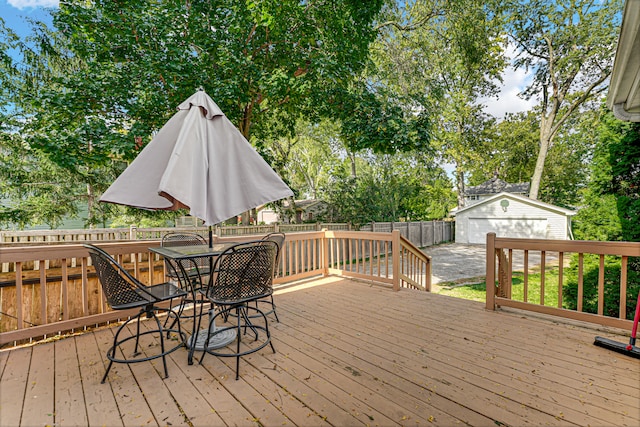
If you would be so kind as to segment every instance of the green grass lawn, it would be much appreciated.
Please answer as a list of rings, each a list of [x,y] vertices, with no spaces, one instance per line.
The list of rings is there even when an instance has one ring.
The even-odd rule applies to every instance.
[[[478,283],[464,285],[450,284],[444,283],[439,285],[440,289],[438,292],[440,294],[482,302],[486,301],[486,282],[482,281]],[[545,275],[544,300],[544,306],[550,306],[557,307],[558,301],[558,273],[557,269],[549,269]],[[530,273],[528,276],[528,283],[527,302],[538,304],[540,303],[540,273]],[[512,300],[524,301],[524,274],[521,272],[514,272],[512,282]]]

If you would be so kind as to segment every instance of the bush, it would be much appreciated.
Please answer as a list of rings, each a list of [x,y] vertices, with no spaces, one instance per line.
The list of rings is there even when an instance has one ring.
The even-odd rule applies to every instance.
[[[617,318],[619,314],[620,292],[621,257],[617,256],[605,256],[604,295],[604,315]],[[599,256],[592,254],[584,254],[583,299],[583,312],[597,314],[598,298]],[[567,282],[563,288],[563,306],[568,309],[576,310],[578,301],[578,255],[574,254],[570,266],[567,270]],[[639,262],[630,258],[627,279],[626,318],[632,321],[635,311],[638,293],[640,289],[640,271],[634,268]]]

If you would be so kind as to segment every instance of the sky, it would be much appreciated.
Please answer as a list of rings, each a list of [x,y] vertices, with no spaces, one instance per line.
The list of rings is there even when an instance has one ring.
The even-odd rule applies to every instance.
[[[513,113],[523,111],[527,111],[533,107],[535,101],[526,101],[518,97],[518,93],[522,90],[527,82],[528,77],[524,70],[519,70],[507,69],[503,75],[503,82],[501,86],[501,90],[497,97],[481,100],[486,105],[485,112],[499,119],[503,118],[505,113],[509,112]],[[10,28],[17,32],[19,36],[24,36],[28,34],[29,29],[26,18],[43,19],[48,15],[44,8],[58,7],[59,0],[0,0],[0,16]]]
[[[15,31],[20,36],[26,36],[28,32],[27,18],[43,20],[48,16],[44,8],[57,7],[59,2],[58,0],[0,0],[0,17],[4,20],[6,25]]]

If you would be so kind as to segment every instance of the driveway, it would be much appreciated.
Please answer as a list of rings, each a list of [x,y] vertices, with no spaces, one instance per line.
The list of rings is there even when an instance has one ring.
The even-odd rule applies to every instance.
[[[451,282],[464,283],[468,281],[477,283],[474,279],[481,278],[482,281],[486,275],[486,249],[485,245],[472,245],[452,243],[448,243],[424,248],[421,250],[432,258],[432,284],[436,285],[443,282]],[[514,251],[514,263],[513,267],[514,271],[522,271],[523,267],[523,255],[522,251]],[[529,268],[539,264],[540,253],[532,250],[529,254]],[[546,262],[557,258],[557,254],[547,253],[545,256]]]
[[[486,272],[486,262],[485,245],[471,245],[451,243],[447,243],[428,247],[422,249],[422,251],[431,257],[432,271],[432,284],[437,284],[443,282],[461,282],[465,279],[476,278],[480,277],[484,279]]]

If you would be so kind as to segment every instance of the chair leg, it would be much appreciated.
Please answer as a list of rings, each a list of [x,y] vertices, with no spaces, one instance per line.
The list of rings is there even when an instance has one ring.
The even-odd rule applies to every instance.
[[[276,309],[276,306],[274,302],[273,295],[271,295],[271,302],[273,313],[277,322],[279,323],[279,320]]]
[[[126,326],[130,322],[135,319],[139,320],[140,317],[144,311],[142,309],[136,316],[132,317],[123,323],[117,330],[114,336],[113,344],[111,348],[107,352],[107,358],[109,359],[109,363],[103,376],[101,383],[104,384],[107,378],[109,372],[113,364],[115,358],[116,350],[118,346],[118,338],[121,332]],[[135,352],[137,352],[139,332],[139,326],[138,328],[138,334],[136,338],[136,343]]]
[[[269,329],[267,316],[262,311],[258,310],[258,312],[263,318],[265,322],[265,332],[271,348],[274,354],[276,353],[275,349],[273,345],[273,341],[270,338],[270,333]]]
[[[113,360],[110,360],[107,368],[101,381],[101,384],[104,384],[107,378],[109,372],[113,363]]]
[[[151,315],[154,319],[156,322],[159,332],[160,341],[161,347],[161,351],[163,363],[165,374],[165,379],[168,378],[168,370],[167,366],[165,350],[164,335],[162,326],[160,321],[155,312],[156,311],[151,311]],[[170,334],[169,330],[167,330],[167,334]]]
[[[247,303],[238,303],[222,310],[212,316],[209,322],[209,330],[217,317],[223,318],[232,317],[236,318],[236,325],[227,327],[224,329],[230,329],[232,328],[236,330],[236,338],[235,353],[230,346],[226,351],[214,349],[209,349],[209,335],[204,345],[204,351],[200,358],[200,363],[202,363],[205,353],[208,353],[220,357],[234,357],[236,360],[236,380],[239,380],[239,370],[240,358],[260,350],[269,344],[274,354],[276,352],[270,337],[270,332],[268,328],[268,319],[263,311]],[[265,341],[253,347],[249,343],[249,349],[241,352],[242,340],[242,336],[247,334],[247,329],[251,329],[255,336],[254,341],[259,341],[258,330],[263,330],[266,335]],[[264,321],[266,325],[252,323],[251,318],[261,317]],[[256,310],[256,315],[249,315],[248,310]],[[235,313],[232,312],[235,308]]]
[[[166,329],[167,335],[175,331],[180,338],[181,342],[167,350],[165,344],[164,330],[161,322],[156,313],[156,311],[164,309],[153,307],[144,307],[137,315],[132,317],[123,323],[118,329],[114,336],[113,345],[107,352],[107,356],[109,363],[102,379],[101,383],[105,382],[112,366],[114,362],[127,364],[132,363],[150,360],[157,358],[162,357],[165,376],[164,378],[168,378],[168,368],[166,359],[166,355],[180,348],[186,342],[186,335],[182,330],[179,318],[177,324],[177,329]],[[143,352],[140,347],[140,335],[157,334],[160,339],[160,353],[143,357],[139,357]],[[117,349],[126,342],[135,339],[135,345],[133,358],[117,358],[116,353]],[[151,329],[141,332],[141,319],[143,314],[146,314],[148,318],[152,318],[155,320],[157,329]],[[120,335],[121,333],[131,321],[137,321],[136,330],[136,335],[131,335],[121,340]],[[168,312],[174,312],[170,308]]]
[[[244,333],[246,336],[247,328],[250,328],[253,332],[255,336],[254,342],[258,340],[258,332],[257,330],[252,323],[249,316],[248,311],[249,308],[246,306],[240,306],[239,309],[245,322],[244,327]],[[258,311],[257,308],[256,311]]]
[[[236,380],[240,379],[239,378],[239,368],[240,356],[241,336],[241,306],[236,307],[237,321],[238,322],[237,327],[237,331],[236,360]],[[244,311],[242,314],[244,315]],[[245,331],[246,333],[246,326]],[[257,334],[256,337],[257,340]]]
[[[136,338],[134,350],[134,356],[140,355],[139,348],[140,326],[140,324],[141,316],[142,312],[138,315],[136,325]]]

